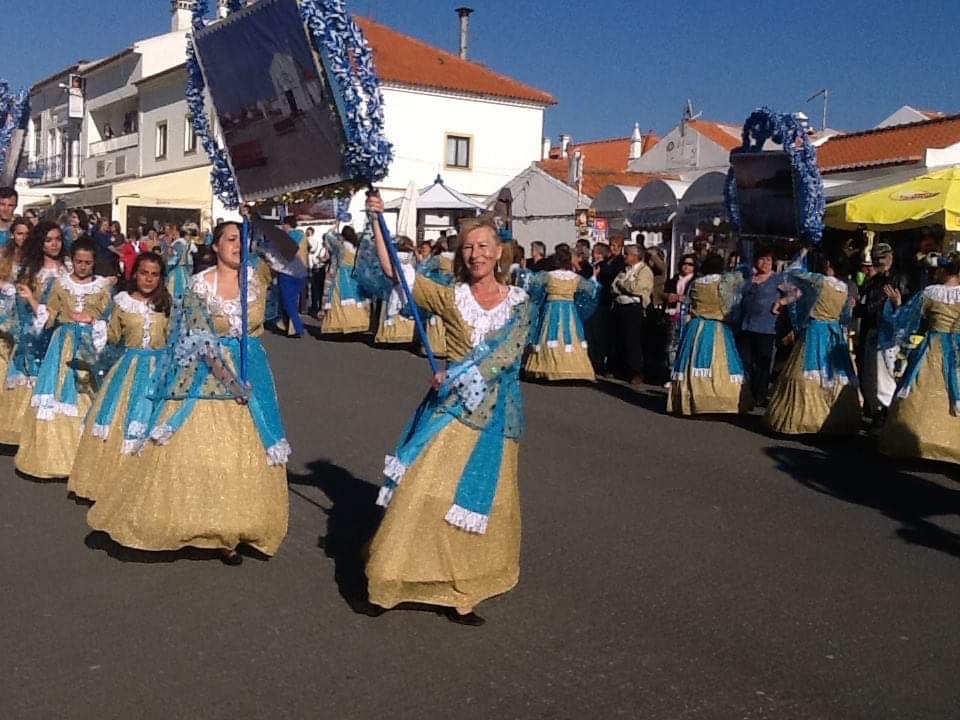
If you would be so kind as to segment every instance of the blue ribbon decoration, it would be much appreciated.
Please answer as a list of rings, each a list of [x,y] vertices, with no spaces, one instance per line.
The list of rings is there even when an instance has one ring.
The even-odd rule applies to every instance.
[[[29,96],[27,92],[23,90],[12,92],[6,80],[0,79],[0,173],[5,166],[12,143],[13,135],[16,130],[25,130],[29,121],[30,107]]]
[[[824,229],[825,196],[815,148],[810,141],[805,128],[793,114],[777,114],[768,107],[760,107],[748,117],[743,126],[741,147],[733,149],[730,154],[757,153],[761,151],[765,142],[770,139],[783,146],[789,157],[796,177],[799,197],[799,228],[800,240],[813,244],[820,244]],[[737,198],[735,174],[731,163],[724,188],[725,203],[731,226],[739,233],[741,226],[741,219]]]

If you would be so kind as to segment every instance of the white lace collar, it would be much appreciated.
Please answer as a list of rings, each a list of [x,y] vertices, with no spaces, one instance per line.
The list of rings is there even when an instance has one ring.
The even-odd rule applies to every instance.
[[[217,285],[216,265],[193,276],[191,289],[206,302],[211,314],[226,316],[230,326],[229,335],[233,337],[239,337],[242,333],[241,305],[239,295],[236,299],[226,300],[217,296]],[[247,272],[248,283],[247,300],[249,304],[256,301],[258,297],[257,279],[254,270],[248,267]],[[213,272],[213,287],[206,282],[206,277]]]
[[[925,288],[923,292],[923,297],[930,300],[946,304],[955,304],[960,303],[960,286],[932,285]]]
[[[721,279],[721,274],[709,274],[696,278],[694,282],[697,284],[707,284],[719,282]]]
[[[844,280],[831,276],[824,276],[824,280],[825,284],[838,291],[849,292],[849,288],[847,284]]]
[[[66,274],[64,266],[60,265],[59,267],[53,268],[42,267],[37,273],[36,278],[38,282],[42,283],[52,278],[59,278]]]
[[[479,346],[488,334],[503,327],[511,317],[513,307],[527,301],[527,293],[522,288],[510,285],[506,299],[492,309],[487,310],[481,307],[473,295],[468,284],[464,283],[457,283],[454,290],[456,307],[465,323],[471,328],[471,344],[473,348]]]
[[[549,274],[555,277],[565,280],[570,280],[580,276],[577,273],[571,270],[559,269],[549,271]]]
[[[439,256],[449,261],[453,261],[455,257],[455,253],[451,251],[442,251]]]
[[[352,252],[356,252],[356,246],[350,240],[342,239],[343,246],[345,250]]]
[[[153,322],[153,316],[159,314],[145,301],[136,299],[126,291],[122,291],[114,297],[114,302],[119,309],[127,313],[140,315],[143,319],[143,325],[141,341],[141,348],[149,348],[151,345],[151,329]]]
[[[78,297],[82,297],[99,292],[108,285],[108,279],[101,276],[95,276],[91,281],[84,283],[80,283],[73,279],[71,275],[67,273],[63,273],[59,278],[61,285],[72,294]]]

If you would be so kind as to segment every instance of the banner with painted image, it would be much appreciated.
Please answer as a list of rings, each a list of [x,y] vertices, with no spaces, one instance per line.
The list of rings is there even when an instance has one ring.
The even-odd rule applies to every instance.
[[[240,194],[247,201],[261,200],[338,183],[348,179],[344,174],[344,158],[346,150],[345,122],[322,60],[314,51],[296,0],[261,0],[195,33],[195,46]]]

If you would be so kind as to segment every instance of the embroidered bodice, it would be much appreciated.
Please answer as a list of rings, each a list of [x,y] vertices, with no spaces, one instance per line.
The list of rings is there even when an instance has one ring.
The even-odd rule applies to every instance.
[[[146,301],[136,299],[126,292],[119,292],[114,299],[115,307],[108,328],[108,342],[115,344],[121,343],[129,348],[152,349],[162,349],[166,341],[168,325],[168,316],[153,310]]]
[[[233,299],[224,299],[218,296],[218,278],[215,265],[194,276],[191,287],[196,294],[205,301],[218,335],[232,337],[240,337],[242,330],[241,303],[239,296]],[[266,296],[265,287],[271,270],[266,263],[261,263],[256,270],[248,267],[248,330],[250,336],[259,336],[263,330]]]
[[[923,313],[928,322],[929,329],[934,332],[956,333],[960,332],[960,286],[932,285],[923,290]]]
[[[824,276],[824,281],[819,296],[811,311],[810,316],[812,320],[838,320],[842,314],[848,297],[848,288],[845,282],[834,277]]]
[[[572,301],[580,285],[581,276],[574,272],[569,270],[554,270],[549,272],[546,285],[547,300],[568,300]]]
[[[75,312],[86,312],[93,316],[95,320],[100,318],[107,308],[111,300],[110,290],[111,284],[107,278],[98,276],[87,282],[78,282],[70,275],[65,273],[60,275],[51,291],[46,310],[53,322],[66,323],[71,322],[70,313]]]

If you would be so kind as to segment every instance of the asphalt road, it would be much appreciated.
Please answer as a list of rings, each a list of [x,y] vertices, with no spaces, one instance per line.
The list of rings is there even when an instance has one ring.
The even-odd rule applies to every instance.
[[[394,611],[373,619],[351,609],[360,571],[357,551],[375,524],[374,497],[382,460],[425,387],[426,362],[404,352],[372,349],[361,343],[272,338],[268,340],[291,445],[291,530],[277,557],[230,568],[200,552],[156,555],[127,552],[87,529],[84,509],[67,497],[64,483],[39,484],[15,476],[11,457],[0,457],[0,719],[457,718],[803,719],[960,718],[960,527],[957,470],[947,465],[897,465],[880,459],[866,437],[834,444],[775,440],[760,433],[756,416],[730,421],[679,420],[662,415],[662,390],[636,392],[619,386],[573,387],[525,385],[528,427],[520,454],[525,537],[519,588],[481,607],[489,623],[480,629],[456,626],[428,611]]]

